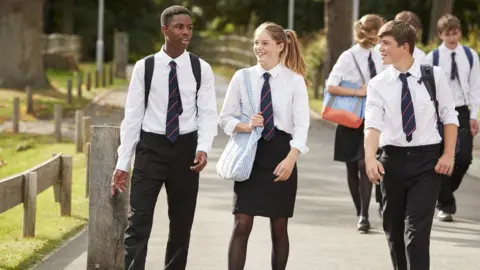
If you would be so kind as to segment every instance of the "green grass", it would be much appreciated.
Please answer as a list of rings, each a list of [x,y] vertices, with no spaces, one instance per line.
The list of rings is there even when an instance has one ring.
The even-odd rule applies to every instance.
[[[33,90],[34,110],[33,114],[26,114],[26,99],[24,91],[9,89],[0,89],[0,123],[11,119],[13,110],[12,105],[14,97],[19,97],[21,106],[21,121],[33,121],[37,119],[51,119],[53,116],[54,104],[61,104],[63,109],[64,117],[69,117],[74,115],[74,111],[81,108],[90,103],[93,98],[100,92],[105,90],[105,88],[94,88],[94,82],[95,64],[89,63],[84,63],[80,65],[80,71],[77,73],[73,71],[65,71],[49,69],[46,72],[50,82],[54,89],[37,89]],[[70,104],[66,101],[67,91],[67,80],[72,78],[72,103]],[[77,90],[77,74],[83,75],[82,97],[78,97]],[[126,84],[126,80],[114,78],[114,85],[108,85],[108,75],[106,88],[114,88]],[[92,87],[91,91],[86,91],[86,75],[89,71],[92,75]]]
[[[0,179],[22,172],[35,166],[50,158],[54,152],[73,156],[72,211],[72,217],[60,217],[60,205],[54,201],[53,188],[51,187],[37,196],[36,233],[35,238],[22,238],[23,205],[19,205],[5,212],[0,215],[0,269],[27,269],[56,248],[65,240],[79,232],[88,223],[88,200],[85,196],[85,158],[83,153],[76,154],[74,144],[70,142],[56,144],[51,136],[28,135],[24,134],[19,135],[5,134],[0,137],[0,164],[5,161],[6,165],[0,165]],[[21,144],[29,144],[31,148],[22,152],[17,152],[16,147]]]

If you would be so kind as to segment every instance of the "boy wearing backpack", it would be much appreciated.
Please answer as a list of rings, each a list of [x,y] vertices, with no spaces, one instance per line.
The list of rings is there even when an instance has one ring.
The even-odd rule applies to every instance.
[[[125,115],[120,128],[121,145],[118,149],[118,161],[112,179],[112,195],[127,188],[126,183],[132,157],[135,151],[135,156],[130,191],[130,208],[124,243],[125,251],[125,270],[144,269],[156,202],[161,188],[165,184],[170,224],[164,266],[159,268],[173,270],[182,270],[186,268],[190,239],[190,235],[195,213],[199,183],[199,174],[207,164],[207,154],[211,149],[213,140],[217,133],[217,109],[214,85],[214,75],[209,64],[186,50],[192,36],[192,20],[189,10],[182,6],[172,6],[164,10],[161,16],[161,30],[165,38],[165,43],[159,52],[140,60],[135,64],[125,106]]]
[[[438,21],[437,26],[438,34],[443,43],[437,48],[428,54],[426,58],[426,62],[432,65],[441,67],[447,77],[449,84],[454,96],[455,108],[458,113],[459,124],[460,124],[458,135],[460,149],[455,158],[455,166],[451,177],[442,179],[442,183],[438,198],[437,209],[438,207],[438,219],[442,221],[453,221],[453,216],[456,212],[456,202],[453,194],[458,188],[472,161],[473,138],[478,132],[478,125],[477,118],[480,99],[480,70],[478,54],[469,47],[460,44],[462,34],[460,20],[451,14],[443,15]]]
[[[457,114],[447,80],[440,68],[421,64],[413,58],[416,36],[416,30],[406,22],[397,20],[386,23],[378,32],[380,39],[380,51],[383,63],[392,65],[368,82],[365,115],[365,159],[367,174],[372,182],[381,186],[384,206],[383,213],[383,226],[389,246],[393,269],[429,269],[430,265],[429,247],[431,230],[441,178],[451,174],[454,162],[454,156],[458,122]],[[376,154],[379,147],[384,148],[381,157],[377,160]]]

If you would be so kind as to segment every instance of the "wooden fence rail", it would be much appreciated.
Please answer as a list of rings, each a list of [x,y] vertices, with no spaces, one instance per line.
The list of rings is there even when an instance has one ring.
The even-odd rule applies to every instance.
[[[44,191],[49,187],[54,186],[55,196],[55,200],[60,203],[61,216],[71,216],[71,210],[72,176],[72,157],[59,154],[55,154],[52,158],[33,168],[19,174],[0,180],[0,214],[20,204],[24,204],[23,237],[31,237],[35,236],[36,195]]]
[[[198,54],[207,61],[211,63],[216,63],[229,66],[238,69],[255,65],[256,59],[253,53],[253,42],[252,38],[236,35],[227,35],[212,39],[208,38],[204,40],[203,44],[199,50]]]

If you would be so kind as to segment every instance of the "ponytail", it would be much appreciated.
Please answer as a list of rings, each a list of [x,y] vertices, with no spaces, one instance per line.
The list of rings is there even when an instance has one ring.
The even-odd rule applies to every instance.
[[[285,52],[286,50],[285,56],[283,60],[284,65],[291,70],[300,75],[304,78],[306,85],[309,87],[310,83],[307,79],[307,67],[305,61],[301,52],[300,45],[297,38],[296,34],[294,30],[286,29],[285,32],[287,40],[285,47]]]

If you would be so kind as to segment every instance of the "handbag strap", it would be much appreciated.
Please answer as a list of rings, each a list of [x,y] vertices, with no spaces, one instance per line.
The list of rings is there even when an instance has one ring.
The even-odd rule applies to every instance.
[[[364,84],[366,84],[366,80],[361,70],[359,65],[353,52],[351,50],[350,53],[351,53],[355,64],[357,69],[361,76]]]
[[[253,99],[252,87],[250,77],[250,73],[248,68],[244,68],[246,69],[243,69],[243,74],[244,80],[248,95],[253,114],[257,114],[257,110],[254,102]]]

